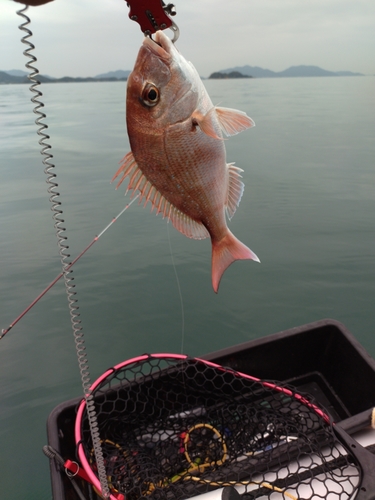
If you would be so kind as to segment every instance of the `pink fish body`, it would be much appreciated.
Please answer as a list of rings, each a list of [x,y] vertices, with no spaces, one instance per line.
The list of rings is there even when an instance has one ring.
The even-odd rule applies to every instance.
[[[222,131],[227,135],[234,135],[254,125],[253,121],[243,112],[226,108],[214,107],[194,66],[183,58],[171,41],[161,30],[154,35],[155,42],[146,36],[141,47],[133,70],[127,81],[127,126],[131,150],[125,157],[113,179],[121,175],[118,185],[129,175],[128,189],[138,191],[146,206],[149,200],[157,212],[170,219],[176,229],[190,238],[202,239],[210,236],[212,244],[212,286],[217,293],[222,274],[234,260],[245,259],[259,260],[255,254],[235,237],[227,227],[226,214],[230,219],[234,214],[242,196],[244,185],[241,180],[241,169],[226,161],[226,155]]]

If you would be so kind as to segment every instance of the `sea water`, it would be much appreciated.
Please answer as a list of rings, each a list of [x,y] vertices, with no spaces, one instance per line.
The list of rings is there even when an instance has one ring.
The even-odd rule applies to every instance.
[[[259,256],[261,264],[248,261],[236,262],[225,272],[217,296],[211,288],[211,242],[189,240],[143,206],[134,203],[103,235],[77,263],[73,272],[92,380],[113,365],[140,353],[165,351],[198,355],[328,317],[342,321],[375,358],[375,77],[205,80],[214,104],[245,110],[257,126],[225,141],[228,159],[244,170],[245,191],[239,207],[229,226],[233,233]],[[64,285],[61,279],[0,342],[0,499],[51,499],[48,460],[41,451],[47,441],[45,427],[48,414],[58,403],[80,395],[82,391]],[[71,259],[80,253],[129,202],[125,183],[116,191],[110,181],[129,148],[125,124],[125,82],[50,84],[42,87],[53,158]],[[6,328],[61,271],[42,158],[27,85],[0,85],[1,126],[0,131],[0,328]]]

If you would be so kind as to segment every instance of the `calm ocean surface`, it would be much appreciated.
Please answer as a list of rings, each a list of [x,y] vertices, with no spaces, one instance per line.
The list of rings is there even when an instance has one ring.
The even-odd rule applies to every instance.
[[[375,77],[343,77],[205,81],[213,102],[246,111],[256,122],[256,127],[226,141],[228,159],[244,169],[245,192],[239,208],[230,225],[231,230],[260,257],[262,263],[236,262],[224,274],[218,296],[211,290],[210,242],[189,240],[146,208],[133,204],[76,265],[74,273],[92,380],[112,365],[143,352],[182,352],[199,355],[295,326],[329,317],[342,321],[375,358]],[[0,499],[50,499],[49,466],[41,448],[47,442],[45,428],[47,416],[57,404],[82,393],[64,286],[60,281],[0,342]],[[129,146],[125,128],[125,83],[74,83],[43,85],[44,100],[71,255],[75,257],[126,205],[125,186],[116,191],[110,180]],[[0,328],[6,328],[61,270],[28,85],[0,86],[0,260]],[[178,287],[172,262],[170,244],[181,288],[184,313],[184,331]]]

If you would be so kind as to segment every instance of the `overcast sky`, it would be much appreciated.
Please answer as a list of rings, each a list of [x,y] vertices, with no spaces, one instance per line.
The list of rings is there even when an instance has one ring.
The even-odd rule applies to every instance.
[[[192,61],[202,76],[207,76],[213,71],[247,64],[280,71],[294,65],[315,65],[331,71],[347,70],[367,74],[375,74],[375,0],[175,0],[177,15],[174,19],[182,32],[176,46],[186,58]],[[40,73],[56,77],[69,76],[91,76],[116,69],[131,69],[143,37],[138,24],[128,18],[128,8],[124,0],[56,0],[43,6],[28,8]],[[20,20],[15,11],[22,7],[11,0],[0,0],[0,70],[24,69],[25,60],[18,27]]]

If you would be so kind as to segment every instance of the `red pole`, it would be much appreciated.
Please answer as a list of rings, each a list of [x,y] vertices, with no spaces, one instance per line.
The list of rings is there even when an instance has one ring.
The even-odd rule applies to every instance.
[[[139,196],[139,194],[133,198],[117,216],[112,219],[112,220],[91,242],[66,268],[65,271],[60,273],[31,303],[9,326],[1,331],[0,340],[21,320],[40,299],[59,281],[65,272],[69,271],[74,264],[88,251],[91,247],[104,233],[130,206]]]

